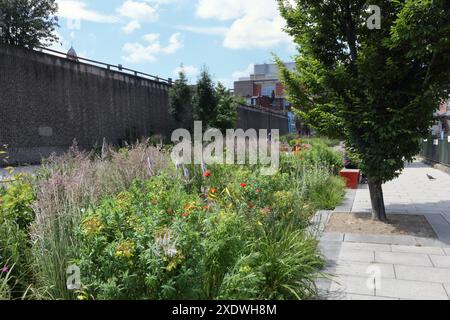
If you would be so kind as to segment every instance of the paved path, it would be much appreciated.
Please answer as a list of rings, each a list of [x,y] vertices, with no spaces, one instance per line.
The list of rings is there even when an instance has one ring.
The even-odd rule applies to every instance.
[[[450,299],[450,175],[418,162],[408,166],[400,177],[384,185],[386,207],[388,214],[419,214],[424,215],[440,239],[423,238],[408,236],[392,236],[326,233],[322,233],[320,245],[327,262],[326,272],[330,274],[330,279],[317,281],[323,299],[364,299],[368,300],[399,299]],[[370,199],[367,185],[357,190],[349,190],[343,204],[334,211],[338,214],[344,214],[350,212],[370,212]],[[319,212],[317,220],[322,228],[332,212]],[[430,181],[427,174],[436,179]]]

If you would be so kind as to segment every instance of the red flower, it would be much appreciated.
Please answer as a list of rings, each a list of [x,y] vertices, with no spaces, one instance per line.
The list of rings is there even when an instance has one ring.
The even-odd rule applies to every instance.
[[[252,209],[256,206],[254,204],[250,202],[249,204],[248,202],[248,208],[251,209]]]
[[[244,188],[248,186],[246,183],[241,183],[240,186]]]
[[[204,172],[203,176],[206,177],[210,177],[211,176],[211,172],[208,170]]]

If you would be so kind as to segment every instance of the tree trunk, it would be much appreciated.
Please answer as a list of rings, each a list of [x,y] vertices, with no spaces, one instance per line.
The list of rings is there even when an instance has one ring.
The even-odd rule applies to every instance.
[[[383,192],[382,187],[382,183],[377,181],[372,181],[370,179],[368,183],[370,195],[372,208],[372,219],[374,220],[383,221],[387,221],[387,216],[386,216],[384,200]]]

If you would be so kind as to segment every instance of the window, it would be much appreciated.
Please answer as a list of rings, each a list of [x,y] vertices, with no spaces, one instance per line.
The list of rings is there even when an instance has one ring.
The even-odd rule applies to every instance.
[[[275,92],[275,86],[273,85],[269,85],[271,86],[264,86],[262,89],[262,96],[264,96],[271,97],[273,92]]]

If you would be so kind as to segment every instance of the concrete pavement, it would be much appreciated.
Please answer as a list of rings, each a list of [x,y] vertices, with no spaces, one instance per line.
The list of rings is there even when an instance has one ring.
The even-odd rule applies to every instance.
[[[398,178],[384,185],[385,202],[387,214],[405,214],[424,215],[440,239],[400,236],[330,233],[323,232],[327,221],[333,212],[325,211],[317,213],[321,233],[320,248],[327,262],[325,271],[328,275],[328,279],[317,280],[321,299],[382,300],[415,299],[450,300],[450,175],[419,162],[410,163]],[[345,214],[349,212],[371,212],[370,198],[367,186],[362,186],[357,190],[349,190],[342,205],[335,209],[334,214]]]

